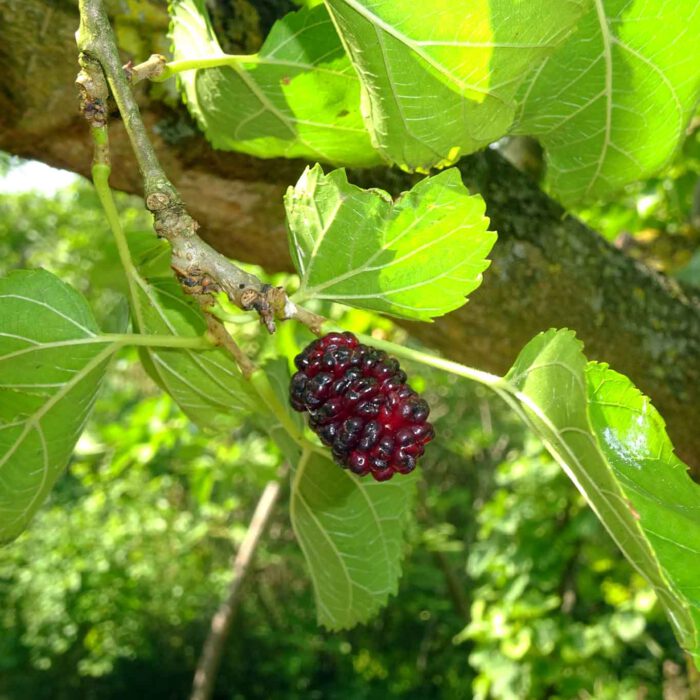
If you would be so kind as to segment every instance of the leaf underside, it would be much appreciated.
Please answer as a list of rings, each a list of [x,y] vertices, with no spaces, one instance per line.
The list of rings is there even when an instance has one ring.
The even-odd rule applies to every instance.
[[[307,449],[296,468],[291,497],[291,516],[293,527],[307,562],[314,588],[319,623],[332,630],[346,629],[367,621],[397,592],[404,549],[405,530],[410,519],[415,495],[415,477],[411,475],[381,483],[355,477],[332,462],[327,456]]]
[[[700,589],[697,584],[697,567],[688,567],[688,557],[700,555],[700,487],[689,478],[686,466],[675,457],[661,418],[647,399],[624,377],[597,363],[586,363],[581,344],[570,331],[549,331],[539,335],[524,348],[507,377],[509,388],[505,397],[525,418],[576,485],[634,568],[649,581],[666,611],[681,645],[696,658],[700,658]]]
[[[373,148],[360,113],[360,85],[323,6],[290,13],[276,23],[258,54],[234,60],[232,65],[180,73],[181,91],[190,111],[215,149],[242,151],[258,157],[296,157],[361,167],[377,164],[381,159]],[[225,56],[212,30],[203,0],[178,0],[171,3],[171,36],[173,40],[175,60]]]
[[[429,13],[417,11],[414,0],[327,0],[326,4],[363,85],[363,102],[365,122],[383,156],[409,170],[423,170],[452,163],[460,156],[476,151],[506,134],[514,119],[517,104],[515,98],[519,85],[566,37],[585,8],[585,0],[544,0],[515,3],[511,0],[481,0],[469,3],[447,0],[431,3]]]
[[[224,347],[204,351],[196,350],[147,347],[140,350],[142,362],[154,381],[171,396],[194,423],[218,431],[229,430],[240,423],[240,412],[254,412],[259,404],[230,353]],[[169,270],[169,256],[159,255],[162,243],[151,234],[143,233],[130,238],[129,242],[138,269],[133,272],[135,298],[130,299],[134,324],[140,333],[189,337],[200,337],[208,330],[203,314],[191,299],[187,298]],[[149,269],[155,276],[146,278],[140,269]]]
[[[556,194],[566,202],[604,196],[632,180],[647,177],[670,159],[683,136],[700,94],[700,5],[694,0],[592,0],[590,9],[578,24],[576,33],[532,74],[519,94],[520,110],[514,132],[538,136],[546,150],[549,183]]]
[[[510,0],[483,0],[469,4],[448,0],[433,3],[428,18],[408,0],[327,0],[325,6],[290,14],[275,26],[260,53],[231,67],[201,70],[182,74],[183,96],[214,147],[239,150],[260,156],[297,156],[344,165],[376,164],[369,139],[381,157],[411,171],[442,167],[509,134],[526,134],[538,138],[546,148],[549,188],[565,203],[606,196],[630,181],[649,176],[672,158],[700,96],[700,5],[694,0],[545,0],[517,3]],[[210,27],[201,0],[173,2],[173,35],[176,59],[223,55]]]
[[[65,468],[89,415],[114,348],[112,343],[100,340],[99,329],[87,302],[78,292],[44,270],[14,272],[0,281],[0,543],[11,541],[23,530]]]

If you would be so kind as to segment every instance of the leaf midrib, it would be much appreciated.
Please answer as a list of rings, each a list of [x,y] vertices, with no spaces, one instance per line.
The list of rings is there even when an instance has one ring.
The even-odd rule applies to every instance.
[[[605,70],[604,96],[606,101],[604,138],[596,169],[586,188],[584,196],[588,196],[600,175],[611,143],[612,123],[613,91],[612,37],[604,5],[602,0],[594,0],[603,46],[603,54]]]
[[[312,561],[307,545],[303,536],[299,531],[297,526],[298,518],[296,511],[296,505],[297,499],[302,503],[313,522],[323,535],[336,558],[345,578],[348,589],[348,602],[346,614],[352,609],[352,601],[354,596],[353,583],[346,565],[335,544],[318,521],[315,515],[303,496],[300,489],[300,484],[310,458],[313,453],[310,449],[305,447],[296,470],[292,484],[292,497],[290,501],[290,514],[293,527],[308,562]],[[314,567],[309,566],[310,573],[316,584],[315,588],[319,592],[323,590],[317,579]],[[317,596],[321,601],[320,592]]]

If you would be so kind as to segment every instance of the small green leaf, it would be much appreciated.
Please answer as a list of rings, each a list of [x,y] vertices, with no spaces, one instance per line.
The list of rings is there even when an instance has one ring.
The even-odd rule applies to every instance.
[[[585,498],[631,564],[649,581],[666,611],[681,645],[697,658],[700,653],[700,625],[697,571],[686,566],[689,557],[700,553],[700,497],[697,486],[685,475],[685,467],[674,457],[661,420],[647,400],[622,376],[594,363],[588,364],[572,331],[550,331],[535,337],[520,353],[501,390],[503,396],[537,433]]]
[[[674,153],[700,96],[700,5],[694,0],[594,0],[575,32],[523,86],[519,98],[522,104],[516,132],[537,136],[546,148],[549,180],[554,191],[566,202],[604,196],[632,180],[646,177],[666,163]]]
[[[171,3],[172,28],[175,60],[213,59],[224,66],[193,70],[180,74],[180,84],[189,109],[214,148],[240,151],[260,157],[296,157],[354,166],[369,166],[381,161],[374,150],[360,113],[360,85],[323,5],[290,13],[275,24],[259,53],[251,56],[226,56],[215,37],[202,0],[177,0]]]
[[[325,175],[317,165],[305,171],[296,186],[289,189],[285,198],[292,255],[301,278],[300,297],[335,300],[353,306],[411,319],[426,320],[442,315],[464,304],[466,295],[478,287],[489,262],[486,258],[496,240],[496,234],[487,230],[489,222],[482,197],[468,193],[457,170],[452,169],[421,181],[395,202],[382,190],[364,190],[348,183],[344,170],[337,170]]]
[[[520,84],[567,35],[587,4],[585,0],[546,0],[515,2],[511,0],[482,0],[466,3],[459,0],[442,0],[420,9],[413,0],[327,0],[326,4],[363,84],[363,107],[367,126],[382,155],[406,169],[414,170],[449,164],[503,136],[512,124],[516,109],[515,95]]]
[[[112,342],[100,338],[97,324],[85,299],[75,290],[45,270],[15,272],[0,280],[0,461],[0,543],[12,540],[24,529],[66,466],[91,410],[114,347]]]
[[[305,450],[295,472],[291,498],[291,520],[310,571],[314,587],[319,622],[331,630],[345,629],[367,621],[397,592],[403,555],[405,530],[409,521],[415,494],[415,480],[413,476],[398,476],[388,482],[379,483],[368,479],[359,479],[331,462],[329,458],[315,451]]]

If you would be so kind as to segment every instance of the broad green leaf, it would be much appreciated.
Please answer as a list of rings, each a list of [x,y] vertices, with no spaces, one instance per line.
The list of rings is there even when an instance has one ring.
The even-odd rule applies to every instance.
[[[627,380],[594,364],[588,365],[580,343],[571,331],[547,331],[535,337],[522,351],[508,375],[504,397],[540,436],[547,447],[583,495],[633,567],[649,581],[666,610],[681,645],[693,654],[698,655],[698,589],[679,568],[678,553],[684,551],[686,558],[697,552],[700,539],[700,515],[697,489],[683,473],[683,466],[674,457],[658,416]],[[688,531],[680,537],[679,518]],[[669,519],[665,526],[660,527],[659,519]],[[671,543],[663,539],[669,536],[677,539]],[[633,422],[638,430],[630,430]]]
[[[396,477],[390,481],[381,483],[355,477],[335,464],[326,456],[311,450],[305,450],[295,472],[291,497],[291,517],[293,527],[309,567],[314,587],[319,622],[331,630],[346,629],[371,618],[397,590],[405,544],[404,535],[412,509],[415,490],[414,475]]]
[[[690,479],[687,466],[676,457],[662,418],[647,398],[624,376],[610,369],[605,364],[589,363],[586,374],[589,398],[589,417],[600,448],[626,499],[626,504],[641,527],[655,554],[658,567],[674,599],[686,609],[687,615],[678,617],[676,621],[681,641],[700,663],[700,589],[698,582],[700,575],[700,486]]]
[[[376,165],[380,160],[371,143],[360,113],[360,85],[326,12],[323,6],[291,13],[275,24],[259,53],[251,56],[226,56],[215,37],[202,0],[177,0],[171,3],[172,28],[175,60],[213,59],[220,66],[223,60],[227,65],[184,72],[180,74],[181,88],[189,109],[214,148],[241,151],[259,157],[297,157],[353,166]]]
[[[292,256],[301,279],[299,296],[335,300],[349,305],[411,319],[426,320],[442,315],[464,304],[466,295],[478,287],[489,264],[487,257],[496,239],[496,234],[487,230],[489,221],[485,216],[485,204],[479,195],[470,196],[457,170],[452,169],[421,181],[393,203],[388,193],[376,189],[364,190],[348,183],[344,170],[337,170],[326,175],[318,165],[305,171],[296,186],[289,189],[285,198]]]
[[[115,348],[114,344],[101,338],[91,310],[83,297],[75,290],[45,270],[15,272],[0,280],[0,543],[12,540],[24,529],[66,466],[91,410],[109,360]]]
[[[223,432],[240,423],[240,413],[255,411],[258,406],[251,389],[229,352],[223,348],[204,351],[197,350],[148,347],[141,350],[142,361],[154,380],[169,393],[191,420],[201,426]],[[187,298],[174,278],[155,278],[148,280],[138,277],[137,284],[136,308],[133,312],[135,325],[140,333],[192,337],[202,336],[207,330],[206,322],[201,311]]]
[[[515,96],[520,84],[567,35],[585,7],[587,0],[543,0],[524,2],[509,0],[482,0],[466,3],[456,0],[436,0],[424,6],[416,5],[415,0],[326,0],[326,4],[363,84],[363,113],[374,142],[384,157],[409,170],[420,170],[452,163],[459,157],[477,150],[506,134],[514,119],[516,108]]]
[[[150,375],[163,389],[169,393],[193,422],[222,432],[240,423],[240,412],[253,412],[259,405],[249,384],[244,378],[230,353],[222,347],[206,351],[155,347],[143,347],[141,351],[141,358]],[[168,266],[162,253],[162,245],[153,234],[143,233],[129,237],[129,245],[139,267],[126,272],[131,277],[130,298],[134,326],[138,333],[190,337],[200,337],[208,330],[204,316],[193,300],[187,297],[173,276],[146,277],[143,271],[164,272]]]
[[[520,94],[522,108],[516,131],[537,136],[546,148],[549,180],[554,191],[565,201],[609,195],[611,191],[635,179],[646,177],[670,159],[683,135],[700,93],[700,5],[694,0],[593,0],[590,10],[580,22],[578,29],[533,75]]]

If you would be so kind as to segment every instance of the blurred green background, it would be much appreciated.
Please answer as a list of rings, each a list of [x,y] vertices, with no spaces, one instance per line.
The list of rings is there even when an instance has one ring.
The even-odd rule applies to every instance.
[[[418,504],[399,593],[372,623],[347,632],[328,634],[316,625],[312,589],[287,516],[287,483],[249,574],[224,655],[214,697],[223,699],[313,698],[336,700],[395,698],[582,698],[636,700],[693,698],[693,678],[649,587],[631,569],[556,464],[498,400],[479,387],[421,366],[410,368],[413,386],[429,398],[438,436],[422,463]],[[228,589],[232,562],[262,488],[281,466],[281,453],[244,417],[233,432],[213,438],[195,427],[152,383],[129,350],[119,356],[66,473],[27,531],[14,543],[0,550],[0,699],[147,698],[161,700],[187,697],[210,618]],[[18,267],[45,267],[80,289],[105,321],[122,302],[116,254],[91,184],[81,180],[57,188],[47,171],[39,190],[13,188],[25,166],[3,154],[0,167],[0,275]],[[616,203],[591,206],[578,214],[631,254],[690,283],[700,283],[699,138],[695,130],[674,164],[660,176],[630,188]],[[250,354],[292,353],[309,338],[288,325],[271,341],[249,323],[237,335]],[[371,314],[324,308],[350,330],[377,332],[403,343],[414,342],[401,330]],[[151,226],[139,200],[122,195],[117,198],[126,228],[139,231]]]

